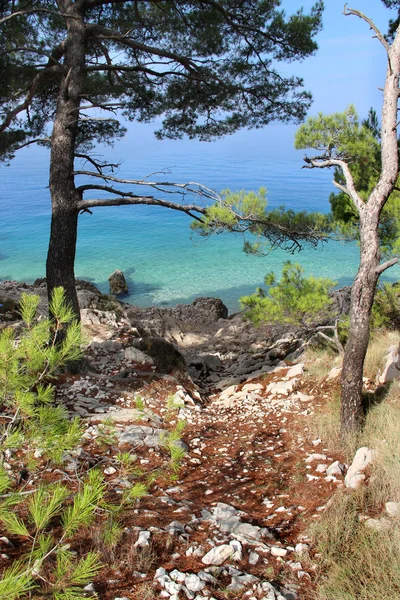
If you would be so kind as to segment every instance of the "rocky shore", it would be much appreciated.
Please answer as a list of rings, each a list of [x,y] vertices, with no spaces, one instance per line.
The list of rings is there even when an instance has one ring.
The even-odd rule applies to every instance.
[[[102,600],[141,600],[157,598],[200,600],[222,600],[227,597],[254,600],[312,600],[319,568],[307,532],[309,525],[322,514],[335,490],[344,484],[345,465],[342,456],[329,450],[313,432],[311,418],[337,385],[338,368],[322,384],[313,381],[300,357],[303,341],[299,332],[282,327],[255,328],[239,314],[229,317],[222,301],[203,297],[190,305],[171,308],[137,308],[102,297],[93,285],[78,282],[82,321],[88,340],[82,372],[62,375],[57,383],[56,399],[74,416],[79,416],[85,423],[84,441],[63,467],[66,473],[78,473],[84,464],[100,465],[110,490],[117,494],[133,483],[115,458],[121,450],[135,455],[138,464],[155,469],[164,452],[162,441],[179,419],[187,422],[180,445],[186,452],[177,480],[157,483],[131,515],[115,558],[86,591]],[[18,327],[16,304],[21,292],[40,294],[42,311],[46,309],[44,281],[31,286],[6,281],[0,284],[0,325]],[[112,438],[105,452],[99,454],[94,445],[112,427]],[[10,469],[13,464],[12,452],[9,458]]]

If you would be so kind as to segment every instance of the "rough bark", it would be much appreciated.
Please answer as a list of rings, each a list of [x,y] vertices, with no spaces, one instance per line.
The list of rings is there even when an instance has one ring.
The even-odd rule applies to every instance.
[[[79,4],[59,1],[60,9],[72,17],[66,19],[68,32],[63,74],[57,105],[52,136],[50,168],[50,188],[52,207],[50,239],[46,265],[46,274],[49,300],[55,287],[64,286],[67,302],[72,306],[78,320],[80,315],[75,285],[74,267],[76,247],[78,211],[77,204],[81,199],[74,182],[74,155],[78,123],[77,116],[84,84],[85,74],[85,27]]]
[[[363,421],[364,416],[362,395],[364,362],[369,342],[369,331],[371,311],[378,277],[377,270],[380,261],[379,242],[377,231],[379,220],[375,211],[372,215],[364,211],[360,215],[360,265],[352,287],[351,298],[349,335],[343,360],[341,406],[341,428],[344,435],[359,428]]]
[[[380,177],[367,202],[360,204],[355,194],[350,194],[357,207],[360,218],[360,266],[352,289],[351,300],[349,337],[344,356],[342,378],[341,411],[341,431],[344,436],[359,428],[363,420],[363,399],[362,394],[364,362],[369,340],[369,326],[373,300],[379,275],[396,261],[390,261],[380,266],[380,254],[378,232],[380,214],[396,183],[398,175],[398,160],[397,123],[399,88],[400,56],[400,35],[399,30],[393,44],[389,47],[385,41],[384,45],[388,56],[388,63],[383,98],[381,140],[382,166]],[[352,176],[344,171],[347,189],[353,184]],[[370,22],[360,12],[351,12]]]

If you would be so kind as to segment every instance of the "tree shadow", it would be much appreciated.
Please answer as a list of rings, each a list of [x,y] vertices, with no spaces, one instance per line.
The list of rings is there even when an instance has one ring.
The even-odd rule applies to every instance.
[[[385,401],[389,394],[391,386],[393,382],[389,382],[381,385],[378,385],[376,389],[370,392],[363,392],[362,399],[362,403],[364,414],[366,415],[375,407],[381,404]]]

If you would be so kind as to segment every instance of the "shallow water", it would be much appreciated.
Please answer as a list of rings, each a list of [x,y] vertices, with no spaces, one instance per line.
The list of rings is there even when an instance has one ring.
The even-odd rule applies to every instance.
[[[200,295],[220,297],[233,312],[239,308],[238,299],[261,285],[266,271],[279,272],[285,260],[300,262],[308,273],[333,279],[341,285],[350,284],[357,268],[358,250],[356,246],[331,242],[316,249],[307,249],[293,256],[278,250],[263,258],[245,255],[242,251],[242,236],[224,235],[204,240],[198,237],[191,239],[188,216],[170,210],[151,207],[96,208],[91,215],[80,216],[76,266],[76,276],[94,282],[104,292],[108,291],[107,277],[117,268],[122,269],[127,277],[131,294],[125,300],[138,305],[172,305],[182,302],[189,302]],[[102,154],[116,162],[123,158],[119,173],[122,177],[139,178],[164,169],[170,170],[169,174],[155,175],[151,178],[182,182],[198,181],[218,191],[228,187],[233,190],[267,188],[269,206],[283,205],[298,210],[329,210],[328,196],[334,189],[331,183],[333,172],[302,169],[302,154],[293,149],[294,126],[273,125],[262,131],[241,132],[229,138],[208,144],[191,141],[156,141],[148,126],[135,125],[128,136],[113,148],[104,150]],[[50,201],[48,189],[48,153],[43,149],[31,148],[20,152],[10,167],[0,167],[0,200],[2,207],[2,220],[0,232],[0,279],[13,279],[30,282],[36,278],[44,276],[50,217]],[[388,272],[387,279],[398,279],[400,269],[396,268]]]

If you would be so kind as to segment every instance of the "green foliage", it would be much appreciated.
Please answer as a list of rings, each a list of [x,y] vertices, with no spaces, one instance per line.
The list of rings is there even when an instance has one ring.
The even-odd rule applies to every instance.
[[[374,329],[385,328],[394,330],[398,330],[400,327],[400,290],[398,285],[396,284],[383,283],[378,289],[376,293],[372,310],[372,326]]]
[[[354,181],[355,188],[363,200],[367,201],[380,176],[381,166],[380,125],[376,112],[371,108],[367,119],[360,122],[354,106],[350,106],[345,112],[328,115],[319,114],[317,118],[310,118],[299,129],[296,134],[295,143],[296,148],[314,148],[326,158],[340,158],[347,162]],[[388,199],[382,212],[378,231],[382,254],[397,254],[400,250],[400,194],[396,189]],[[333,220],[339,234],[348,239],[358,240],[359,235],[359,218],[357,210],[349,196],[340,190],[329,197]],[[334,175],[335,181],[341,185],[345,184],[344,176],[340,168],[335,168]]]
[[[359,161],[369,161],[375,154],[378,144],[371,130],[359,122],[358,116],[354,106],[350,105],[346,111],[329,115],[319,113],[317,117],[311,117],[297,129],[295,140],[295,149],[302,149],[311,148],[316,149],[319,153],[328,157],[334,157]]]
[[[326,278],[303,277],[304,269],[298,264],[293,264],[287,260],[282,271],[282,276],[279,282],[275,283],[275,276],[272,272],[265,276],[265,284],[270,287],[268,292],[263,289],[259,288],[256,293],[250,296],[241,298],[241,303],[245,310],[245,315],[256,324],[268,322],[276,322],[300,325],[311,325],[322,312],[327,310],[332,304],[329,293],[336,283]]]
[[[77,360],[81,355],[82,338],[79,325],[73,321],[73,312],[65,303],[62,288],[56,288],[51,305],[53,319],[36,319],[39,297],[23,295],[20,304],[20,310],[25,326],[18,340],[12,328],[1,330],[0,335],[0,395],[3,409],[8,417],[8,423],[0,428],[0,440],[4,447],[18,447],[28,442],[30,449],[38,448],[44,453],[50,455],[54,461],[60,460],[64,451],[76,445],[82,435],[78,421],[68,421],[64,407],[52,405],[54,391],[50,380],[63,366],[67,360]],[[62,342],[56,343],[56,333],[63,330],[68,324],[68,328]]]
[[[310,93],[304,90],[302,78],[284,75],[276,65],[281,61],[300,60],[314,53],[317,48],[314,37],[321,27],[323,3],[318,0],[307,15],[301,9],[289,17],[279,7],[280,1],[249,0],[240,8],[225,0],[203,5],[198,3],[148,2],[134,3],[114,1],[82,4],[79,9],[83,27],[91,42],[84,47],[86,74],[82,95],[87,103],[102,107],[117,99],[126,118],[146,122],[162,117],[162,125],[157,133],[161,137],[179,138],[185,135],[207,139],[234,132],[241,127],[258,127],[275,119],[284,121],[303,118],[311,102]],[[0,129],[3,121],[5,130],[0,139],[0,156],[8,160],[21,143],[46,136],[54,116],[63,73],[62,66],[68,46],[68,22],[55,0],[36,0],[25,4],[32,9],[16,17],[20,2],[4,3],[0,8],[0,73],[2,84],[0,95]],[[89,152],[96,142],[111,143],[126,133],[117,119],[90,119],[90,113],[78,122],[76,151]],[[24,106],[27,88],[31,90],[28,106]],[[12,17],[2,22],[1,17]]]
[[[221,200],[207,208],[201,222],[193,220],[191,227],[194,232],[204,237],[225,232],[239,233],[251,236],[244,239],[244,249],[246,253],[265,255],[275,248],[280,247],[292,252],[299,250],[305,245],[310,244],[315,246],[322,241],[326,241],[333,233],[332,218],[321,213],[308,213],[304,211],[297,212],[280,207],[267,211],[267,200],[265,188],[260,188],[257,192],[241,190],[235,193],[227,189],[221,192]]]

